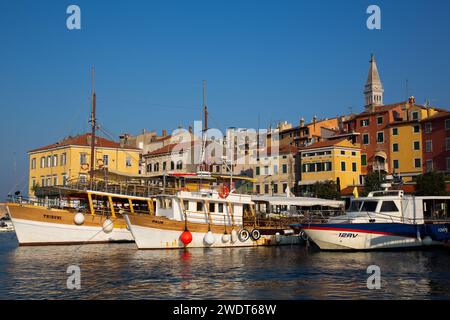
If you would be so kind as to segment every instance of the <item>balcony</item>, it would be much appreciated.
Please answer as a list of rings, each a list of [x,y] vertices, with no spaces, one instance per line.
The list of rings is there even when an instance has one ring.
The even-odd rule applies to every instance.
[[[388,164],[384,162],[373,162],[372,165],[372,170],[375,171],[381,171],[388,172]]]

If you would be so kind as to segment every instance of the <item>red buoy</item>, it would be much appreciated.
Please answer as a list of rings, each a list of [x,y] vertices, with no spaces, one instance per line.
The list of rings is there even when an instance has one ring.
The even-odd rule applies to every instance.
[[[181,234],[180,239],[183,243],[185,246],[189,245],[192,241],[193,238],[191,233],[190,232],[186,230],[187,231],[185,231]]]

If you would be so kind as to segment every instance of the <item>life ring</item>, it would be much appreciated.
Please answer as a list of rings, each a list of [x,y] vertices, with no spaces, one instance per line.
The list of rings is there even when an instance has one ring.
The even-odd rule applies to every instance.
[[[81,165],[81,169],[85,171],[89,170],[89,166],[90,167],[88,163],[85,163]]]
[[[245,242],[246,241],[250,238],[250,234],[248,230],[246,229],[241,229],[239,232],[238,237],[241,242]]]
[[[221,186],[218,192],[219,193],[219,197],[223,199],[225,199],[229,196],[230,192],[229,188],[226,186]]]
[[[261,237],[261,232],[257,229],[256,228],[252,230],[250,234],[252,239],[255,241],[259,240]]]

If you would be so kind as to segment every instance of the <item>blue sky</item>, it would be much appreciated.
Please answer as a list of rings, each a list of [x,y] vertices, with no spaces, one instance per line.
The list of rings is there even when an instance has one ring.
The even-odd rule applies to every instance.
[[[24,188],[28,172],[26,151],[56,141],[66,136],[88,130],[90,67],[95,64],[97,99],[101,124],[114,136],[123,132],[138,133],[144,128],[158,130],[175,128],[201,119],[202,79],[208,80],[207,102],[211,115],[210,126],[221,129],[231,126],[257,128],[259,119],[262,128],[281,119],[296,123],[302,118],[329,117],[363,109],[363,88],[367,73],[370,53],[375,52],[385,91],[385,104],[406,99],[406,79],[409,79],[409,91],[419,103],[429,99],[433,104],[446,108],[450,107],[450,2],[445,0],[423,1],[305,1],[124,1],[78,0],[12,1],[0,0],[0,79],[1,139],[0,196],[1,200],[12,190],[17,180]],[[379,4],[382,14],[382,30],[366,29],[366,8],[371,4]],[[81,30],[69,31],[66,27],[66,9],[72,3],[81,7]]]

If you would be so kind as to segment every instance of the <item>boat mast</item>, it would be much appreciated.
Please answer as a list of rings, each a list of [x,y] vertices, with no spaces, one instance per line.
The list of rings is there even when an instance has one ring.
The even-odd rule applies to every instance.
[[[96,104],[95,83],[95,70],[93,66],[92,68],[92,106],[91,121],[90,119],[91,125],[91,158],[90,175],[91,183],[93,179],[94,178],[95,162],[95,150],[96,128]]]
[[[203,96],[203,128],[202,141],[201,162],[201,171],[207,171],[206,168],[206,164],[205,157],[207,140],[208,120],[208,112],[206,104],[206,80],[202,80]]]

